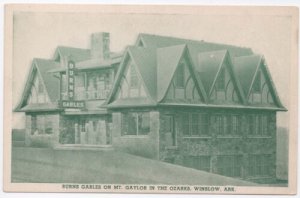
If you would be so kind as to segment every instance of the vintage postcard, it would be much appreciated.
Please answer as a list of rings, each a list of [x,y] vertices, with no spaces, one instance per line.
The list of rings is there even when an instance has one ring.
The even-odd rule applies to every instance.
[[[4,191],[9,192],[77,192],[223,194],[296,194],[297,124],[298,22],[298,9],[294,7],[222,7],[181,6],[55,5],[33,5],[6,5],[5,10],[5,67],[4,166]]]

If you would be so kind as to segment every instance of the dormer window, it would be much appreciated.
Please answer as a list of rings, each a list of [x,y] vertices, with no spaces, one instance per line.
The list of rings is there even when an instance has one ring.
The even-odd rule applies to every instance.
[[[222,67],[219,73],[219,75],[216,82],[216,88],[218,91],[222,91],[225,90],[225,69],[223,68]]]
[[[38,78],[38,93],[41,94],[44,92],[44,88],[42,82],[40,78]]]
[[[254,83],[253,84],[253,91],[257,93],[261,92],[261,71],[258,71],[256,76],[255,79]]]
[[[178,67],[176,72],[175,79],[175,84],[176,88],[184,88],[184,68],[185,64],[183,63],[181,63]]]
[[[139,88],[138,87],[139,82],[138,79],[137,73],[133,65],[131,65],[130,70],[130,88],[135,89]]]

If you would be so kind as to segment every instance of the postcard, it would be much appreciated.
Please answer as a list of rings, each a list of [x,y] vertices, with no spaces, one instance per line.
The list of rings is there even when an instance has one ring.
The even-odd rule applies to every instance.
[[[212,194],[296,194],[297,145],[298,51],[298,7],[216,6],[118,5],[64,5],[13,4],[5,6],[4,137],[4,192],[82,192],[137,193]]]

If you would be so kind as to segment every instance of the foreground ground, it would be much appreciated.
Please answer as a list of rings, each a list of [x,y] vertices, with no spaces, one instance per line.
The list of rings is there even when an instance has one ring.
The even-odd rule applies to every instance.
[[[41,183],[107,183],[130,184],[183,184],[206,185],[223,185],[246,186],[252,186],[256,184],[248,182],[192,169],[174,165],[154,160],[144,158],[110,150],[91,151],[77,150],[57,150],[37,148],[16,147],[12,149],[12,182]]]

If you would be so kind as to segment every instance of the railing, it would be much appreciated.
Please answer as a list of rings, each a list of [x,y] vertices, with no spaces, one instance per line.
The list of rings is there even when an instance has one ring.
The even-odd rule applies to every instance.
[[[99,90],[87,90],[89,91],[81,90],[75,90],[75,100],[87,100],[100,99],[105,99],[109,96],[110,90],[108,89],[103,89]],[[68,93],[66,92],[62,92],[61,95],[62,100],[68,100]]]

